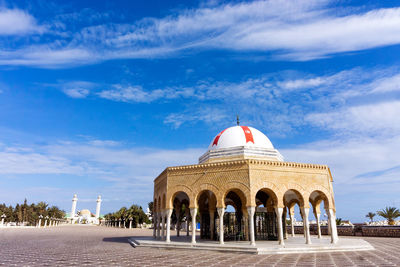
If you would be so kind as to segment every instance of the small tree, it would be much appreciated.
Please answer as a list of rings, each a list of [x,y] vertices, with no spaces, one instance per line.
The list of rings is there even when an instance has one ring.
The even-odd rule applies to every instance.
[[[336,225],[340,226],[342,223],[342,218],[336,218]]]
[[[394,220],[399,217],[400,217],[400,212],[397,208],[393,207],[386,207],[386,208],[380,211],[377,211],[377,214],[382,217],[388,220],[388,224],[390,225],[394,225],[395,223],[395,221]]]
[[[370,212],[365,216],[370,219],[370,222],[373,222],[373,218],[377,215],[375,213],[371,212]]]

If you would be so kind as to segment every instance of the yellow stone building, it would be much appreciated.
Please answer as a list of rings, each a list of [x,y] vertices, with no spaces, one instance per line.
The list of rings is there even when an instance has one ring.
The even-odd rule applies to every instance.
[[[276,240],[283,245],[288,231],[294,236],[293,222],[294,218],[294,206],[298,205],[303,222],[306,244],[311,244],[309,221],[310,209],[318,222],[320,218],[322,203],[328,217],[328,229],[331,235],[331,242],[336,243],[338,239],[335,219],[335,205],[332,184],[332,176],[328,166],[324,165],[285,162],[279,152],[273,146],[268,137],[256,129],[250,127],[237,125],[226,129],[218,134],[212,141],[206,153],[201,156],[198,164],[185,166],[167,167],[154,181],[154,238],[161,239],[170,242],[171,217],[173,213],[177,221],[177,236],[179,236],[181,218],[186,217],[187,225],[187,234],[189,234],[188,223],[191,219],[192,229],[192,243],[196,242],[196,217],[200,223],[200,238],[204,239],[217,240],[222,244],[228,240],[248,240],[254,246],[257,240]],[[286,226],[286,218],[288,214],[291,220],[291,232]],[[227,212],[226,208],[229,204],[234,208],[235,212]],[[318,237],[321,237],[320,223],[318,225]]]

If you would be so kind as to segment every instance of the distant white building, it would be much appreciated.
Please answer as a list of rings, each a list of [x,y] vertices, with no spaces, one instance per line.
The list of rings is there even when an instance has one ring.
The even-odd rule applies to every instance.
[[[72,224],[99,224],[100,213],[101,203],[101,196],[99,195],[97,199],[96,212],[97,213],[93,214],[88,209],[84,209],[80,211],[76,211],[77,201],[78,199],[76,194],[74,194],[72,201],[72,203],[71,212],[66,215],[67,220]]]

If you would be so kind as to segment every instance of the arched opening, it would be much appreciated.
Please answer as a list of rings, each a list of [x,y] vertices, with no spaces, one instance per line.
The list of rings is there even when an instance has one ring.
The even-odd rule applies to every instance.
[[[205,190],[199,193],[197,198],[199,215],[200,227],[200,238],[205,239],[210,239],[214,240],[217,237],[215,225],[215,220],[217,216],[216,213],[216,202],[217,202],[215,194],[209,190]]]
[[[268,189],[262,189],[257,192],[255,199],[256,205],[256,209],[254,218],[255,234],[255,240],[278,240],[278,235],[277,216],[275,210],[276,205],[277,207],[277,198],[275,194],[272,190]]]
[[[290,189],[286,191],[284,195],[283,200],[285,204],[285,211],[284,215],[285,219],[285,226],[286,224],[286,220],[287,212],[289,213],[290,223],[290,232],[291,236],[295,237],[295,226],[303,226],[303,235],[305,235],[305,223],[304,225],[305,220],[304,213],[303,215],[302,209],[304,206],[304,200],[302,196],[297,190],[293,189]],[[286,235],[286,231],[284,231],[284,235]]]
[[[246,199],[244,194],[241,190],[237,189],[229,190],[225,196],[224,201],[225,207],[232,207],[224,212],[223,220],[224,234],[224,240],[233,240],[235,241],[246,240],[245,218],[244,214]],[[233,209],[235,211],[228,211]]]
[[[189,196],[184,192],[183,191],[179,191],[174,194],[172,198],[173,207],[173,211],[171,217],[171,222],[175,227],[178,238],[179,237],[182,230],[186,230],[186,235],[189,235],[189,231],[190,211],[189,207],[190,201]]]
[[[315,232],[318,236],[318,238],[321,238],[321,225],[326,226],[328,225],[328,217],[327,212],[324,211],[329,209],[329,202],[327,197],[322,191],[316,190],[311,193],[309,197],[309,201],[311,205],[313,214],[315,218],[316,219],[311,221],[312,228],[311,232]],[[328,233],[330,232],[329,230]]]

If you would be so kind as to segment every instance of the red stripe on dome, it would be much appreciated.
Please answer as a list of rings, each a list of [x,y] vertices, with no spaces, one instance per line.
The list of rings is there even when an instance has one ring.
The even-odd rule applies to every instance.
[[[254,144],[253,134],[252,133],[250,129],[248,128],[250,127],[244,126],[240,126],[243,130],[245,135],[246,141],[246,145],[248,142],[252,142]]]
[[[222,131],[215,137],[215,138],[213,142],[212,146],[217,145],[218,145],[218,142],[220,137],[226,129]]]

